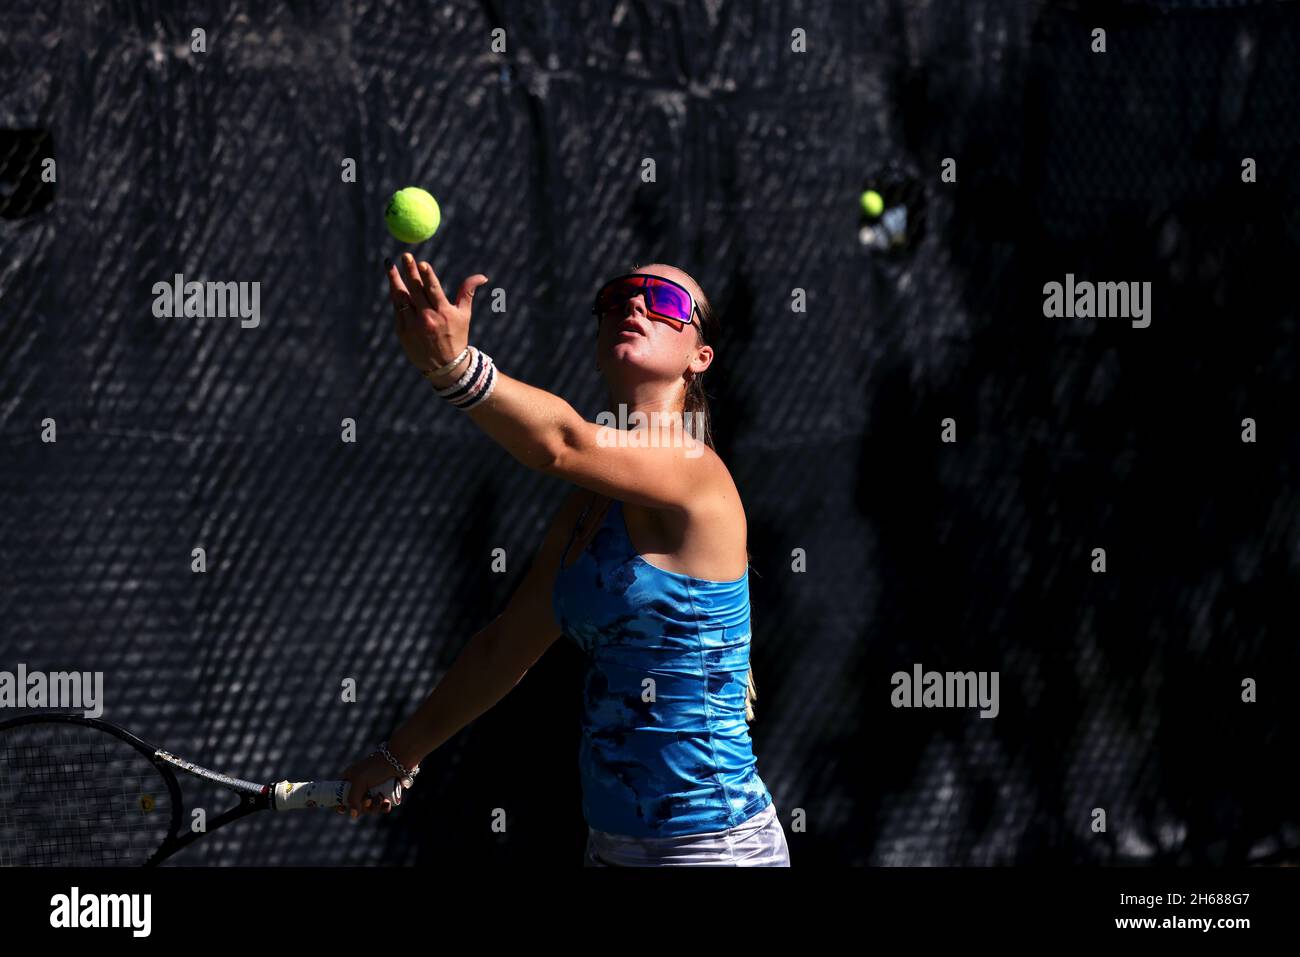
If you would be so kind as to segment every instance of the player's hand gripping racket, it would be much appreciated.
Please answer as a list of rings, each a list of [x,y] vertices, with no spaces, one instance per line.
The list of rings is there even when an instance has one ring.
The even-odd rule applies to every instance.
[[[333,809],[346,805],[351,785],[345,781],[254,783],[214,772],[159,749],[107,722],[74,714],[30,714],[0,722],[0,866],[152,866],[227,823],[261,810]],[[206,829],[196,832],[189,827],[176,769],[224,787],[238,796],[238,804],[206,823]],[[369,794],[398,806],[404,793],[400,783],[392,778]]]

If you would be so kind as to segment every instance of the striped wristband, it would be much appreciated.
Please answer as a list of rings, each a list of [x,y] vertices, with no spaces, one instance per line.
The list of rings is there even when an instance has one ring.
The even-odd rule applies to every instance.
[[[469,410],[489,397],[496,384],[496,372],[494,363],[490,356],[470,345],[471,358],[467,369],[456,382],[444,388],[434,388],[437,394],[462,410]]]

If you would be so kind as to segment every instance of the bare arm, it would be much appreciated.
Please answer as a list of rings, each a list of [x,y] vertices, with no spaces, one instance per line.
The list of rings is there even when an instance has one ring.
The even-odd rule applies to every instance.
[[[713,450],[685,435],[680,441],[642,447],[627,441],[632,432],[586,421],[565,399],[506,375],[497,367],[495,391],[464,414],[523,465],[609,497],[636,505],[682,512],[699,505],[703,491],[730,488],[729,474]],[[396,330],[408,357],[420,369],[440,368],[460,354],[469,340],[469,325],[474,290],[488,278],[479,274],[466,280],[454,304],[448,300],[432,267],[405,254],[401,264],[389,266],[390,296],[397,310]],[[456,381],[469,365],[469,357],[434,382],[444,386]]]
[[[562,632],[553,614],[551,598],[555,577],[565,543],[577,519],[581,496],[571,491],[556,514],[531,567],[501,615],[473,636],[454,664],[413,715],[391,736],[389,749],[405,767],[411,768],[498,702],[515,686]]]

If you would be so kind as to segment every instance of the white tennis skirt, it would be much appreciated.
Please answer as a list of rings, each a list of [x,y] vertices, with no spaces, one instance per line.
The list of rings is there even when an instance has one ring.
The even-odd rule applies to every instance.
[[[774,802],[739,825],[725,830],[661,838],[637,838],[589,829],[584,866],[688,866],[789,867],[790,861],[785,832],[777,815]]]

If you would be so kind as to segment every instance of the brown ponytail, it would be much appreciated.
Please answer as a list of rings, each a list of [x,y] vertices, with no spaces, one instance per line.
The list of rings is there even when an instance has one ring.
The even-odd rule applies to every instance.
[[[688,371],[683,407],[683,413],[691,435],[697,440],[716,450],[713,439],[710,406],[703,385],[703,374],[696,374]],[[700,321],[696,329],[697,345],[712,344],[717,337],[719,320],[710,303],[704,298],[699,303]],[[752,722],[755,718],[754,705],[758,694],[751,664],[747,679],[746,702],[746,722]],[[751,557],[746,547],[747,568]]]

